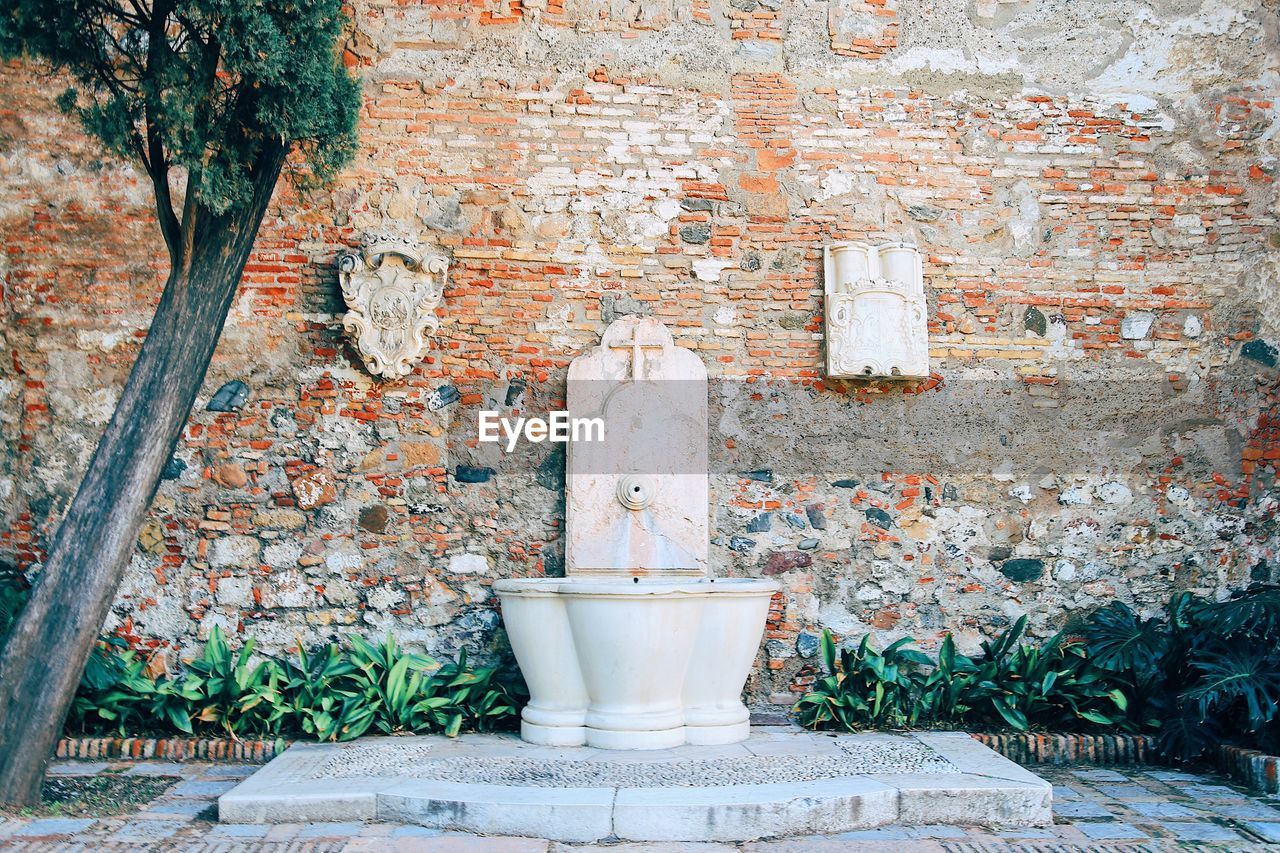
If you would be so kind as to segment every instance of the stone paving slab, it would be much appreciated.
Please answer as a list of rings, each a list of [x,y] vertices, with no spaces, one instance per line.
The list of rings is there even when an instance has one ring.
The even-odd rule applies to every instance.
[[[229,778],[240,779],[247,778],[260,769],[262,765],[237,764],[235,765],[212,765],[206,775],[209,778]]]
[[[1079,828],[1088,838],[1096,840],[1122,840],[1145,839],[1150,837],[1147,833],[1128,823],[1118,822],[1101,822],[1080,824]]]
[[[1244,826],[1261,840],[1275,844],[1280,844],[1280,823],[1272,822],[1250,821],[1245,821]]]
[[[200,797],[217,796],[231,791],[236,785],[235,781],[213,780],[184,781],[170,791],[169,795],[175,797]]]
[[[1280,821],[1280,809],[1256,802],[1244,802],[1240,803],[1232,802],[1217,805],[1214,810],[1217,814],[1234,819],[1269,821],[1273,822]]]
[[[1116,770],[1104,768],[1094,768],[1090,767],[1070,770],[1071,774],[1081,779],[1093,782],[1128,782],[1130,778]]]
[[[1131,801],[1148,800],[1153,801],[1159,799],[1159,795],[1150,789],[1142,786],[1130,783],[1105,783],[1096,785],[1097,790],[1110,798],[1123,799]]]
[[[1162,822],[1158,824],[1180,841],[1220,842],[1244,840],[1238,833],[1226,827],[1213,823],[1196,821],[1175,823],[1171,822]]]
[[[342,838],[357,835],[365,828],[366,824],[362,822],[318,822],[305,824],[298,829],[294,837],[301,838]]]
[[[216,815],[216,804],[207,799],[195,798],[169,799],[163,798],[152,802],[146,805],[140,815],[148,818],[159,819],[178,819],[188,821],[195,819],[206,812],[210,812],[210,819]]]
[[[264,838],[270,828],[268,825],[256,824],[219,824],[212,829],[210,836],[216,838]]]
[[[997,830],[994,834],[999,838],[1006,840],[1047,839],[1053,839],[1059,837],[1053,828],[1029,828],[1021,828],[1002,830]]]
[[[22,824],[14,826],[9,834],[15,837],[22,837],[26,838],[68,836],[83,832],[93,825],[96,821],[90,818],[41,818]]]
[[[1056,802],[1053,807],[1054,814],[1059,817],[1082,818],[1108,817],[1110,813],[1099,803],[1082,800],[1078,801]]]
[[[171,837],[186,827],[187,823],[183,821],[164,820],[139,817],[120,826],[111,836],[112,840],[151,842]]]
[[[47,774],[51,776],[90,776],[99,774],[108,768],[108,762],[63,762],[48,766]]]
[[[1184,787],[1184,793],[1188,796],[1204,800],[1220,802],[1242,801],[1247,799],[1247,795],[1240,790],[1220,784],[1191,784]]]
[[[441,737],[374,738],[347,744],[296,744],[219,800],[219,818],[232,823],[270,823],[306,820],[393,820],[446,830],[582,842],[611,838],[638,841],[747,841],[762,838],[855,830],[887,824],[979,823],[1004,826],[1048,824],[1051,785],[966,735],[954,733],[835,735],[776,729],[761,731],[742,744],[628,752],[531,746],[510,735],[469,735],[453,740]]]

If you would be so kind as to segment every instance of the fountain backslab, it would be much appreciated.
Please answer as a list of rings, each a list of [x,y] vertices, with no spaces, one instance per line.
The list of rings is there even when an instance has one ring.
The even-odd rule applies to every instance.
[[[775,582],[756,579],[713,579],[708,576],[707,396],[705,367],[695,354],[676,346],[668,330],[656,319],[629,317],[612,323],[595,349],[570,364],[567,401],[570,418],[603,418],[605,441],[570,444],[566,475],[567,511],[566,577],[498,581],[494,585],[515,655],[530,688],[531,699],[522,714],[521,738],[532,743],[561,746],[584,745],[608,749],[662,749],[686,744],[725,744],[746,739],[750,725],[740,694],[759,647]]]

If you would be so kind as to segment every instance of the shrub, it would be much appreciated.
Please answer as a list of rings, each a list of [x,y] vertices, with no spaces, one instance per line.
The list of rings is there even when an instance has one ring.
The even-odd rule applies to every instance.
[[[425,685],[424,693],[426,697],[420,704],[432,725],[441,727],[445,734],[452,736],[464,729],[485,732],[493,731],[505,727],[510,720],[515,720],[528,695],[522,680],[511,678],[509,673],[493,666],[474,670],[467,665],[465,648],[455,663],[443,665]]]
[[[1003,722],[1022,732],[1034,727],[1070,730],[1120,726],[1126,722],[1127,697],[1110,678],[1108,672],[1092,662],[1083,641],[1068,639],[1061,632],[1038,647],[1018,641],[1025,631],[1026,615],[995,640],[982,642],[983,657],[970,662],[976,668],[970,678],[974,686],[964,698],[977,716]]]
[[[146,714],[143,697],[153,683],[145,674],[146,663],[119,638],[112,637],[101,640],[91,652],[76,695],[68,714],[66,727],[83,730],[124,729],[140,725]],[[181,720],[189,726],[189,718],[183,715]]]
[[[181,690],[175,700],[182,703],[193,702],[197,710],[193,718],[199,722],[215,724],[235,739],[241,734],[274,735],[278,733],[287,706],[281,693],[284,671],[278,663],[268,658],[254,663],[251,656],[256,641],[248,639],[237,654],[230,649],[220,629],[216,625],[200,656],[189,663],[184,677],[179,682]]]
[[[359,637],[353,637],[351,656],[355,669],[348,678],[360,695],[362,703],[372,710],[371,723],[385,734],[419,730],[425,726],[425,717],[417,705],[426,698],[421,696],[422,681],[435,666],[435,662],[428,658],[400,650],[393,638],[389,637],[383,644],[376,646]]]
[[[470,667],[464,650],[457,661],[441,665],[427,657],[403,651],[391,636],[377,646],[356,636],[350,649],[331,643],[282,664],[270,658],[254,659],[252,638],[238,652],[232,651],[221,631],[215,628],[201,653],[176,677],[149,674],[145,661],[119,638],[102,639],[92,653],[68,719],[68,728],[85,732],[150,730],[156,733],[216,731],[233,737],[293,734],[325,741],[351,740],[374,728],[383,733],[442,732],[452,737],[464,730],[492,731],[514,723],[527,692],[515,667]]]
[[[1280,718],[1276,717],[1280,697],[1280,587],[1258,586],[1218,603],[1184,592],[1173,595],[1162,616],[1143,619],[1119,601],[1092,613],[1082,631],[1095,662],[1109,671],[1132,699],[1128,713],[1133,725],[1156,730],[1159,749],[1168,756],[1185,762],[1201,757],[1207,748],[1230,733],[1248,745],[1273,753],[1280,750]]]
[[[357,668],[336,644],[327,644],[308,655],[305,650],[299,649],[297,662],[287,664],[288,679],[285,686],[286,716],[300,732],[321,741],[333,741],[358,737],[366,732],[373,720],[374,710],[358,690],[350,686],[347,677]]]

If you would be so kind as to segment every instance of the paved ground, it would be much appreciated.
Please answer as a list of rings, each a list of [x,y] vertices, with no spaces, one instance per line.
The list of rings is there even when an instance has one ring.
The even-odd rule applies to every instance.
[[[106,772],[179,776],[183,779],[135,814],[104,818],[0,818],[0,848],[11,850],[102,850],[263,851],[427,851],[431,853],[576,853],[602,849],[614,853],[818,853],[847,850],[944,851],[951,853],[1013,851],[1219,849],[1280,851],[1280,798],[1255,797],[1215,777],[1163,770],[1035,768],[1038,773],[1055,784],[1054,827],[1000,832],[954,826],[890,827],[845,834],[736,845],[712,844],[563,845],[535,839],[492,838],[442,833],[413,826],[379,823],[323,823],[264,826],[215,823],[215,798],[257,768],[253,766],[122,762],[102,763],[77,762],[58,765],[53,772],[67,775]]]

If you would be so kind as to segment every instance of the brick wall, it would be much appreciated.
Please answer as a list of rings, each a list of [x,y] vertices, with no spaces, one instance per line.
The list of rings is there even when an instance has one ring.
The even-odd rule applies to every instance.
[[[915,636],[927,645],[953,630],[967,648],[1025,611],[1042,634],[1113,598],[1155,608],[1177,587],[1214,592],[1276,577],[1277,386],[1275,110],[1267,84],[1276,14],[1241,1],[1153,20],[1122,0],[1057,10],[1027,3],[711,0],[440,0],[428,3],[357,3],[346,59],[365,79],[360,155],[333,187],[304,199],[280,187],[204,390],[145,527],[109,627],[173,659],[217,624],[259,636],[271,652],[359,630],[443,653],[501,647],[492,580],[562,569],[561,457],[541,446],[508,458],[474,441],[479,408],[545,411],[562,395],[565,366],[621,313],[658,315],[712,373],[714,567],[719,574],[775,576],[781,583],[752,697],[780,702],[807,679],[819,630]],[[2,558],[35,572],[146,330],[165,268],[144,182],[82,137],[51,103],[60,88],[31,66],[13,62],[0,72],[0,262]],[[836,239],[911,239],[924,252],[934,378],[908,387],[823,379],[820,246]],[[375,228],[419,236],[453,257],[433,352],[406,381],[378,385],[364,372],[342,337],[335,256]],[[206,411],[207,398],[230,378],[250,384],[250,402],[235,414]],[[458,389],[458,402],[433,411],[427,398],[445,385]]]

